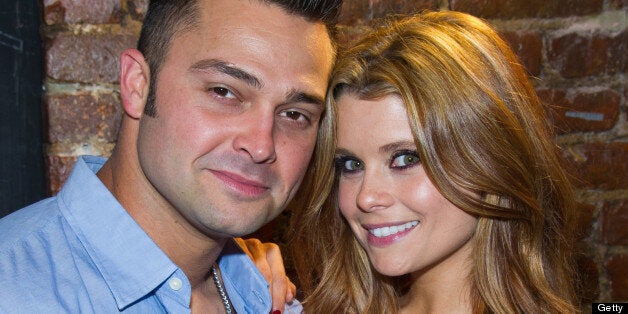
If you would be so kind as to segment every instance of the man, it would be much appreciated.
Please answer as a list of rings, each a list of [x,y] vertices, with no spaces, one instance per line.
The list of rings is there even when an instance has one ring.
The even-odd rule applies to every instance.
[[[331,30],[342,1],[199,0],[195,1],[162,0],[150,2],[137,50],[129,49],[121,54],[120,92],[125,113],[116,147],[108,160],[85,156],[78,160],[72,174],[58,195],[23,209],[0,221],[0,282],[2,289],[0,312],[89,312],[176,313],[189,312],[224,313],[232,309],[240,313],[278,313],[284,306],[271,305],[268,285],[231,238],[251,233],[277,216],[293,196],[301,181],[315,146],[319,122],[323,118],[325,89],[335,56]]]

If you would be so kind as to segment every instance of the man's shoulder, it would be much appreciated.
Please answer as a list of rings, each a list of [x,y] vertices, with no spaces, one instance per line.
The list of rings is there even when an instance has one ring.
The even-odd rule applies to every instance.
[[[78,199],[85,195],[85,191],[80,190],[84,182],[80,180],[84,177],[91,177],[95,176],[94,172],[88,170],[89,167],[96,168],[100,167],[105,160],[104,158],[89,156],[83,156],[78,159],[72,172],[61,191],[55,196],[44,199],[20,209],[0,219],[0,234],[2,234],[2,240],[0,243],[0,253],[7,246],[12,246],[15,240],[21,240],[27,238],[34,233],[40,232],[44,229],[59,225],[64,219],[61,209],[62,204],[67,201],[62,195],[67,186],[74,186],[79,188],[69,189],[74,192],[69,192],[67,198],[71,201]],[[75,171],[77,167],[80,171]],[[97,191],[92,191],[91,195]]]
[[[0,220],[0,233],[3,237],[0,243],[0,284],[3,288],[3,301],[0,301],[1,310],[13,309],[17,306],[34,309],[37,302],[49,303],[59,291],[54,284],[71,283],[67,274],[73,271],[72,263],[65,262],[74,258],[67,241],[63,218],[59,211],[56,198],[51,197],[18,210]],[[36,304],[30,304],[31,300]]]
[[[68,260],[67,249],[73,246],[72,241],[73,237],[65,219],[59,210],[56,198],[52,197],[41,201],[16,211],[0,220],[0,233],[3,237],[0,246],[0,282],[11,276],[21,277],[24,272],[36,271],[32,274],[27,274],[25,278],[32,278],[38,275],[42,270],[37,270],[53,263],[60,258]]]
[[[58,220],[60,215],[56,198],[50,197],[20,209],[0,219],[0,232],[2,235],[2,240],[0,243],[0,254],[8,247],[14,246],[16,241],[23,241],[35,233],[47,228],[52,223]]]
[[[18,210],[0,220],[0,233],[2,237],[0,244],[0,286],[3,286],[0,301],[0,313],[51,313],[72,311],[81,308],[90,308],[95,301],[113,307],[116,303],[105,298],[109,293],[104,281],[99,278],[99,274],[91,258],[66,220],[59,208],[58,198],[51,197]],[[89,293],[98,292],[103,301],[95,300]]]
[[[22,208],[0,219],[0,234],[2,234],[2,241],[0,241],[0,255],[16,246],[24,246],[29,241],[40,241],[47,236],[52,243],[63,241],[64,235],[70,229],[68,221],[69,216],[80,216],[88,214],[84,210],[95,204],[86,196],[92,196],[103,192],[87,184],[95,180],[95,170],[90,168],[99,168],[106,159],[92,156],[82,156],[77,161],[71,174],[58,194]]]

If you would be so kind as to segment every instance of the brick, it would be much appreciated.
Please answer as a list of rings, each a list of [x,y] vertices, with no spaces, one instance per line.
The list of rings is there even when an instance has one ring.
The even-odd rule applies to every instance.
[[[60,81],[90,83],[114,83],[118,81],[119,67],[119,56],[122,51],[136,46],[137,36],[129,34],[87,34],[75,35],[68,33],[58,33],[48,43],[45,55],[45,64],[46,74],[53,79]]]
[[[355,0],[347,0],[343,2],[341,12],[339,18],[339,24],[346,25],[353,25],[359,22],[364,22],[372,19],[370,11],[370,7],[367,1]]]
[[[616,125],[619,118],[620,110],[621,95],[614,90],[606,89],[598,90],[574,89],[567,91],[560,89],[555,89],[547,90],[541,89],[536,92],[542,100],[549,105],[550,110],[549,115],[554,125],[556,134],[565,134],[579,132],[605,131],[611,129]]]
[[[610,4],[612,9],[620,9],[628,7],[628,0],[611,0],[611,2]]]
[[[419,12],[428,9],[434,10],[438,8],[438,0],[371,0],[373,16],[377,18],[383,17],[392,14],[397,14],[402,13],[409,14]]]
[[[624,31],[610,38],[608,55],[609,55],[607,64],[606,68],[606,72],[610,74],[615,74],[619,72],[625,73],[628,72],[628,64],[627,60],[628,50],[628,30],[624,30]]]
[[[592,228],[593,229],[595,206],[590,204],[578,204],[576,211],[575,224],[574,228],[575,232],[574,235],[575,241],[580,242],[584,241],[591,233]]]
[[[149,0],[128,0],[127,4],[128,6],[128,10],[131,15],[132,16],[139,20],[143,20],[143,16],[144,17],[146,12],[147,12]]]
[[[628,265],[628,255],[618,254],[610,257],[605,264],[609,279],[610,285],[610,293],[613,300],[628,300],[628,267],[625,266]]]
[[[48,143],[67,142],[79,143],[87,141],[91,138],[97,138],[106,142],[114,142],[117,137],[117,133],[122,114],[122,110],[119,101],[119,95],[111,93],[95,95],[88,93],[82,93],[75,95],[57,95],[45,97],[45,102],[49,123],[48,132]]]
[[[47,175],[49,184],[49,194],[54,195],[58,193],[63,184],[70,174],[75,162],[77,158],[75,157],[64,157],[47,155],[45,161],[48,171]]]
[[[521,32],[506,31],[499,34],[505,39],[516,54],[521,63],[530,75],[537,76],[541,73],[542,49],[542,42],[541,33],[537,31],[519,31]]]
[[[450,0],[450,9],[469,13],[473,15],[485,18],[500,18],[505,19],[538,17],[542,18],[555,17],[564,17],[574,15],[579,16],[600,13],[603,8],[603,0],[570,0],[556,1],[534,0]]]
[[[346,46],[350,45],[356,41],[363,35],[371,29],[370,27],[366,26],[352,26],[348,27],[340,25],[338,28],[338,41],[341,45]]]
[[[119,0],[100,0],[96,1],[90,0],[44,0],[44,16],[46,24],[51,25],[61,23],[66,23],[70,24],[83,23],[99,24],[104,23],[119,22],[121,16]]]
[[[628,199],[624,199],[620,200],[610,201],[605,202],[604,206],[601,211],[600,217],[601,223],[601,233],[604,243],[612,245],[628,245]]]
[[[577,271],[579,283],[581,288],[580,294],[582,303],[584,304],[594,302],[597,298],[599,294],[599,272],[596,263],[590,258],[582,256],[577,259]]]
[[[626,163],[626,158],[628,150],[628,143],[616,142],[610,143],[591,143],[566,147],[563,152],[567,167],[574,180],[574,184],[580,188],[606,190],[624,189],[628,188],[628,163]]]
[[[549,64],[561,74],[565,78],[577,78],[615,72],[617,70],[613,66],[618,62],[609,58],[609,50],[613,50],[612,45],[615,41],[605,35],[597,34],[589,35],[585,35],[577,33],[571,33],[550,39],[549,50],[547,55]]]
[[[65,9],[62,4],[59,0],[44,0],[44,20],[46,24],[50,25],[64,22]]]
[[[345,0],[343,4],[339,21],[340,24],[348,25],[355,24],[359,22],[366,23],[374,19],[381,18],[391,14],[407,14],[419,12],[428,9],[434,10],[438,8],[438,0],[372,0],[368,1],[360,0]]]

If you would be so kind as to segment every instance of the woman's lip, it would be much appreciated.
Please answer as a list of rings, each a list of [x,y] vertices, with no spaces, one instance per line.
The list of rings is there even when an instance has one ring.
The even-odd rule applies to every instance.
[[[258,181],[248,179],[244,177],[237,174],[231,172],[214,170],[209,171],[216,176],[220,180],[229,188],[237,193],[247,197],[257,197],[269,190],[268,186]]]
[[[363,225],[368,231],[367,240],[370,245],[377,247],[384,247],[394,243],[408,234],[419,225],[419,220],[407,221],[409,222],[395,223]]]

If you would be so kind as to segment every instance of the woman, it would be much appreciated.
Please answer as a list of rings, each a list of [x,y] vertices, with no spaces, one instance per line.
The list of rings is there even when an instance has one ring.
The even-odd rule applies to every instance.
[[[389,22],[365,37],[339,59],[329,90],[333,121],[322,126],[320,142],[309,173],[293,211],[291,237],[298,252],[293,256],[305,297],[304,310],[309,313],[471,312],[518,313],[578,312],[574,290],[569,238],[573,205],[572,191],[557,155],[541,104],[514,54],[492,28],[480,19],[457,12],[430,12]]]

